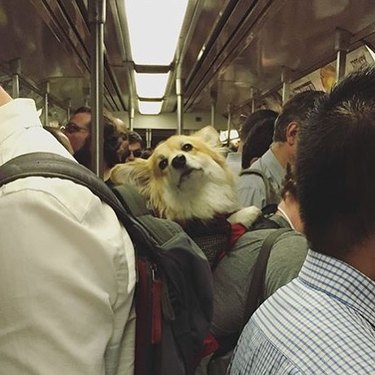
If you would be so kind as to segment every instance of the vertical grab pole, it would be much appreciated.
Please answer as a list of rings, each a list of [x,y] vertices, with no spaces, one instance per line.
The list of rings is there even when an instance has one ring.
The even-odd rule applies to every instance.
[[[284,105],[288,100],[290,96],[290,90],[291,74],[291,70],[287,67],[282,67],[281,75],[282,87],[282,104]]]
[[[255,91],[256,91],[254,87],[251,87],[250,90],[251,106],[251,113],[254,113],[255,111]]]
[[[67,120],[68,122],[71,116],[71,104],[72,102],[70,98],[69,98],[67,102],[67,108],[66,112],[67,118]]]
[[[338,82],[345,76],[346,64],[346,59],[347,53],[349,48],[350,40],[352,36],[348,31],[343,29],[337,28],[335,32],[335,51],[337,52],[336,69],[336,82]]]
[[[232,105],[230,104],[228,104],[227,109],[228,114],[227,125],[227,134],[228,132],[227,141],[227,145],[229,148],[230,144],[230,140],[231,126]]]
[[[211,126],[214,127],[215,127],[215,118],[216,112],[217,94],[217,90],[213,88],[212,87],[210,92],[211,102]]]
[[[146,129],[146,146],[147,148],[151,148],[152,140],[152,129],[150,128],[148,129]]]
[[[49,109],[49,99],[50,85],[48,81],[46,81],[45,84],[44,104],[44,125],[47,126],[49,125],[49,113],[48,115]]]
[[[104,135],[103,122],[104,68],[104,28],[105,18],[106,0],[88,0],[89,21],[91,36],[91,57],[90,61],[91,79],[91,109],[92,113],[91,134],[91,152],[92,158],[91,163],[92,169],[99,177],[103,177],[103,145]]]
[[[181,69],[180,65],[177,66],[176,83],[177,107],[177,134],[180,135],[183,133],[183,110],[184,112],[183,103],[183,97],[184,81],[181,77]]]
[[[135,111],[133,105],[131,105],[129,109],[129,130],[132,131],[134,130],[134,121]]]
[[[21,73],[21,58],[17,58],[10,61],[10,68],[12,75],[12,97],[14,98],[18,98],[19,96],[19,89],[20,91],[19,82],[19,76]]]

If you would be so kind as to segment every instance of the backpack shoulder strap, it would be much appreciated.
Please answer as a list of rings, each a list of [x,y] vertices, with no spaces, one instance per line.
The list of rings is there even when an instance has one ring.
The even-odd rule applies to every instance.
[[[107,185],[90,170],[87,168],[72,160],[53,153],[43,152],[36,152],[19,156],[9,161],[0,167],[0,186],[4,185],[21,178],[36,176],[45,177],[55,177],[70,180],[86,187],[103,201],[112,207],[120,221],[129,229],[135,226],[140,227],[134,218],[125,211],[120,201]]]
[[[19,156],[9,161],[0,167],[0,186],[7,184],[20,178],[35,176],[48,177],[56,177],[70,180],[86,187],[103,201],[112,207],[118,218],[128,230],[133,242],[141,235],[146,242],[156,243],[160,245],[166,242],[176,234],[182,231],[181,227],[176,223],[155,218],[151,216],[145,204],[143,199],[135,189],[129,185],[125,185],[116,187],[112,190],[99,178],[89,169],[72,160],[53,153],[43,152],[36,152]]]
[[[274,203],[278,203],[279,202],[274,202],[275,198],[274,196],[275,196],[274,190],[268,179],[260,169],[256,169],[249,168],[242,170],[239,175],[239,176],[246,175],[256,175],[262,179],[265,186],[266,196],[266,205],[269,205]]]
[[[254,270],[251,281],[248,291],[243,319],[243,326],[245,326],[248,321],[257,308],[264,300],[265,279],[268,260],[273,246],[275,242],[282,234],[292,230],[289,228],[281,228],[277,229],[268,235],[263,242],[258,256],[256,262],[254,266]]]
[[[124,184],[111,188],[127,212],[143,225],[150,233],[159,245],[161,245],[165,243],[175,235],[183,231],[179,224],[169,220],[160,219],[152,215],[148,209],[143,198],[134,187],[128,184]]]

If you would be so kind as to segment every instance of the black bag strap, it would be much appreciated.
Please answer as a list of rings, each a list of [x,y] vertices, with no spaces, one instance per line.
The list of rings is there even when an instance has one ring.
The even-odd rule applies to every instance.
[[[254,266],[254,270],[251,281],[248,291],[246,301],[245,310],[243,318],[243,328],[258,307],[260,303],[264,302],[265,281],[267,265],[271,250],[275,242],[282,234],[292,230],[289,228],[281,228],[277,229],[268,235],[263,242],[258,256],[256,262]]]
[[[263,182],[265,186],[266,196],[266,206],[271,205],[277,204],[280,202],[275,202],[275,197],[276,195],[272,186],[269,180],[260,169],[256,169],[248,168],[247,169],[243,169],[239,174],[239,176],[246,175],[256,175],[262,178]]]
[[[253,267],[253,273],[245,302],[245,306],[242,324],[239,330],[226,336],[217,338],[220,345],[213,358],[221,357],[234,349],[244,327],[261,302],[263,302],[264,298],[265,280],[267,265],[270,253],[275,242],[279,236],[286,232],[292,230],[289,228],[281,228],[274,222],[268,220],[265,224],[272,225],[271,227],[254,230],[260,230],[276,228],[264,239],[255,264]],[[273,226],[276,225],[278,229]]]
[[[75,161],[53,153],[43,152],[37,152],[33,153],[25,154],[12,159],[4,164],[0,168],[0,186],[4,185],[21,178],[36,176],[43,177],[55,177],[69,180],[84,186],[97,196],[104,202],[111,206],[120,221],[126,227],[133,242],[137,239],[139,242],[140,235],[144,243],[156,243],[155,239],[151,237],[145,228],[139,223],[135,217],[126,212],[120,201],[114,192],[97,176],[89,169],[79,164]]]

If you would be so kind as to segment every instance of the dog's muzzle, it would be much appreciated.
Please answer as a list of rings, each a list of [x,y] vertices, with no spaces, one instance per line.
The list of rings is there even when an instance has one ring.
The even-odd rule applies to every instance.
[[[174,168],[176,169],[180,169],[186,167],[186,158],[183,154],[179,154],[173,158],[171,163]]]

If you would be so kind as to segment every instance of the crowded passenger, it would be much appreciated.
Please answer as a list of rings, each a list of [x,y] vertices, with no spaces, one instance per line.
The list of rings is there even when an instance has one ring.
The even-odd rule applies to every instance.
[[[119,163],[118,153],[118,149],[120,145],[119,142],[119,138],[120,136],[116,126],[111,119],[105,116],[104,119],[104,130],[103,153],[103,179],[108,185],[112,186],[110,179],[110,171],[112,167]]]
[[[265,116],[257,121],[250,130],[243,145],[242,149],[242,153],[241,166],[243,170],[248,168],[257,160],[267,152],[269,148],[272,143],[274,130],[274,124],[277,117],[277,113],[272,111],[265,111]]]
[[[309,113],[314,106],[317,99],[323,95],[323,92],[315,91],[308,91],[297,94],[284,105],[280,115],[276,118],[273,140],[270,149],[259,159],[251,165],[250,170],[255,169],[261,172],[262,176],[254,174],[247,174],[242,177],[237,190],[240,202],[244,206],[255,206],[259,208],[263,208],[268,205],[278,203],[283,180],[286,170],[285,170],[287,163],[294,164],[298,138],[298,133],[299,127],[306,119]],[[265,179],[269,182],[269,190],[266,184]],[[267,192],[271,189],[271,193]]]
[[[260,109],[249,115],[246,119],[244,123],[240,126],[239,135],[239,142],[237,151],[228,153],[227,157],[227,161],[232,171],[237,176],[243,168],[242,164],[242,158],[243,148],[250,131],[254,126],[258,122],[266,119],[270,117],[276,117],[277,113],[271,110]]]
[[[296,163],[297,173],[297,187],[302,218],[310,249],[298,277],[286,286],[280,289],[257,310],[243,331],[231,365],[230,374],[348,374],[365,375],[375,373],[375,168],[375,67],[347,76],[327,97],[323,97],[306,123],[300,129]]]
[[[124,163],[128,162],[133,161],[137,158],[142,157],[143,147],[143,140],[141,136],[137,132],[133,131],[129,131],[123,135],[118,149],[118,153],[119,161]]]
[[[38,374],[71,375],[132,374],[134,365],[135,317],[133,307],[133,299],[136,277],[133,245],[126,231],[119,222],[114,212],[86,188],[71,181],[58,178],[26,177],[7,184],[0,188],[0,234],[1,242],[0,265],[0,372],[7,375]],[[43,129],[37,114],[34,101],[27,99],[13,99],[0,87],[0,164],[4,163],[20,155],[35,152],[51,152],[73,160],[72,156],[50,133]],[[81,133],[83,139],[89,129],[73,115],[69,128],[76,127],[74,133]]]
[[[62,129],[66,135],[69,139],[74,152],[74,156],[77,161],[88,168],[92,167],[91,166],[90,136],[91,134],[91,109],[87,107],[79,107],[73,114],[66,125]]]
[[[286,284],[297,276],[307,254],[307,245],[305,237],[299,232],[303,232],[303,225],[300,218],[298,196],[292,171],[288,168],[281,193],[282,199],[278,206],[277,212],[269,218],[260,217],[254,224],[252,230],[240,237],[235,245],[231,250],[219,263],[213,275],[214,279],[214,316],[211,331],[220,343],[219,355],[209,363],[207,374],[218,375],[225,374],[230,358],[233,349],[247,320],[248,309],[251,304],[249,300],[249,292],[250,282],[254,272],[254,267],[263,244],[268,237],[280,228],[286,228],[291,230],[279,234],[272,244],[270,257],[268,261],[263,298],[267,298],[274,293],[277,289]]]

